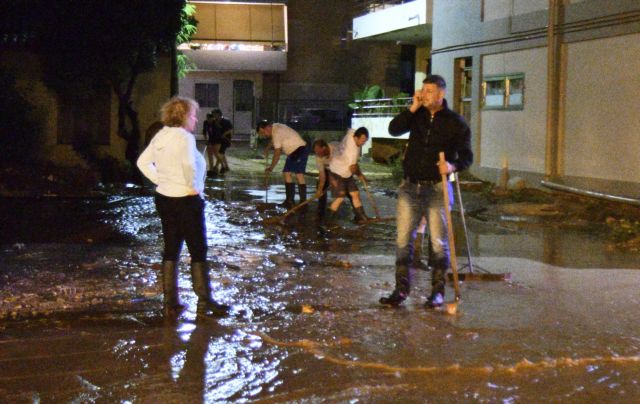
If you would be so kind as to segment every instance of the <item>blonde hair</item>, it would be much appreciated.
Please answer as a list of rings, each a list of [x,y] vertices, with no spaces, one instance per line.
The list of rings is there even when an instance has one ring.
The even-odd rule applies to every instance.
[[[175,96],[168,100],[161,108],[161,121],[165,126],[174,127],[181,127],[185,125],[189,112],[199,109],[199,105],[195,100],[185,97]]]

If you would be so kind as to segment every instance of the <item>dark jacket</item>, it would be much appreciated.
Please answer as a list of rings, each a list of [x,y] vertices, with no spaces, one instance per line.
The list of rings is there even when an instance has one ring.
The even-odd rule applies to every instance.
[[[441,179],[438,168],[439,152],[444,151],[446,160],[456,166],[456,171],[460,171],[469,167],[473,161],[473,153],[471,149],[471,135],[469,127],[461,116],[449,109],[444,99],[443,108],[432,117],[428,109],[420,107],[415,113],[411,113],[408,109],[400,113],[390,122],[388,130],[392,136],[399,136],[409,131],[410,133],[408,145],[403,163],[404,175],[412,180],[433,180],[437,181]]]

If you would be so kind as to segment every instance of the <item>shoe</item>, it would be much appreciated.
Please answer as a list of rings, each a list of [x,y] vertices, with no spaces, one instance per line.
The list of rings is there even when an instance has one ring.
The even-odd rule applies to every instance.
[[[214,168],[214,169],[207,171],[207,175],[210,177],[215,177],[218,173],[217,169]]]
[[[405,300],[407,296],[405,293],[394,290],[392,294],[387,297],[383,297],[379,299],[379,303],[385,305],[398,306]]]
[[[226,316],[231,308],[229,305],[222,304],[218,303],[211,299],[206,300],[199,300],[197,304],[197,315],[208,315],[216,317],[222,317]]]
[[[441,307],[444,303],[444,296],[440,293],[436,293],[436,294],[429,297],[426,302],[425,305],[426,308],[433,309]]]

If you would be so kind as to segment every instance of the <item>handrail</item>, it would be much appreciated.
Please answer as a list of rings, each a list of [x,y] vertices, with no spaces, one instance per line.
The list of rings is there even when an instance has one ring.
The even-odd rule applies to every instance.
[[[398,98],[388,98],[368,99],[357,99],[353,101],[355,102],[377,102],[384,101],[403,100],[412,100],[412,97],[400,97]]]
[[[397,98],[382,98],[378,99],[356,100],[354,101],[356,105],[350,104],[353,110],[353,117],[362,117],[366,116],[373,117],[386,117],[393,116],[410,105],[412,98],[410,97],[401,97]]]

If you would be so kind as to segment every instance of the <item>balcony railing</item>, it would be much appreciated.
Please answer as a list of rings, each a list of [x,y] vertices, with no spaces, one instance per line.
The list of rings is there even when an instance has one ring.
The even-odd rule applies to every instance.
[[[395,97],[393,98],[370,99],[366,100],[356,100],[349,105],[354,111],[352,117],[387,117],[394,116],[411,105],[412,99],[411,97]]]
[[[193,40],[189,42],[179,45],[177,49],[184,50],[188,49],[195,50],[224,51],[272,51],[287,52],[287,46],[285,42],[277,41],[252,41],[248,40],[228,41],[202,40]]]
[[[364,15],[385,9],[391,7],[402,4],[407,3],[414,1],[415,0],[355,0],[355,16],[359,16]]]

